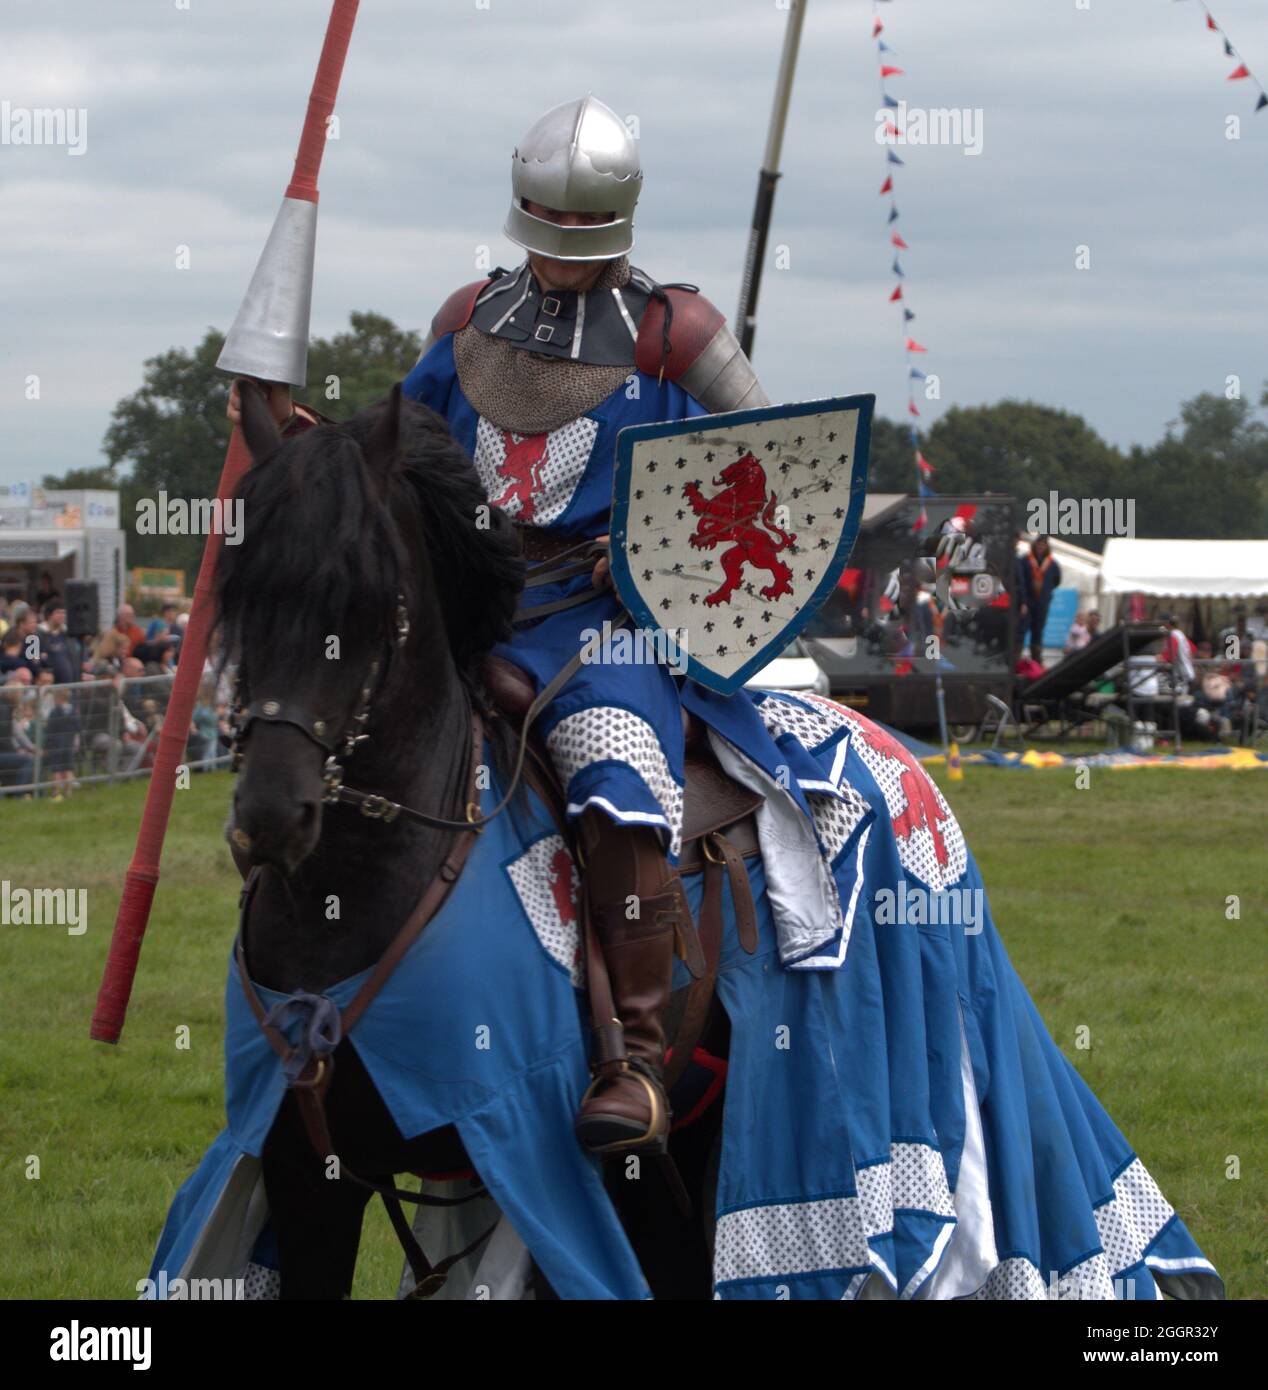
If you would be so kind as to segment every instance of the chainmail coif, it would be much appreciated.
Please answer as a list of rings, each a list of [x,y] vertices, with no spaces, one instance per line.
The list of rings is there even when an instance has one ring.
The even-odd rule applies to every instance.
[[[454,334],[454,351],[457,374],[462,391],[474,408],[494,425],[521,435],[547,433],[592,410],[628,378],[634,366],[606,366],[575,362],[532,352],[468,326]],[[607,264],[592,291],[625,286],[631,273],[627,256]]]

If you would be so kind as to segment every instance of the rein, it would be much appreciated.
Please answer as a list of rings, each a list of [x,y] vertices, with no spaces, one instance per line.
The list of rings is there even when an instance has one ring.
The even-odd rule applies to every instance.
[[[408,917],[350,1003],[342,1011],[325,996],[296,991],[267,1012],[248,971],[244,944],[248,916],[262,870],[253,867],[240,894],[239,927],[233,953],[244,994],[262,1032],[281,1060],[289,1089],[293,1091],[309,1139],[319,1159],[337,1158],[324,1102],[334,1071],[334,1051],[353,1028],[444,902],[460,875],[479,832],[508,806],[522,778],[526,778],[556,815],[547,768],[526,768],[530,732],[537,717],[591,655],[585,646],[537,693],[521,720],[514,765],[505,794],[487,815],[480,815],[478,781],[485,732],[480,712],[473,707],[464,814],[461,820],[435,815],[344,784],[345,764],[367,738],[372,705],[389,671],[392,652],[405,646],[411,628],[403,597],[398,596],[394,639],[384,659],[370,662],[351,713],[332,736],[326,723],[301,704],[274,700],[248,701],[245,675],[240,670],[233,714],[232,769],[239,769],[252,723],[289,723],[325,751],[323,803],[355,806],[363,816],[391,823],[399,818],[455,834],[448,854]],[[485,1194],[483,1188],[459,1198],[438,1198],[361,1177],[339,1160],[339,1171],[355,1184],[380,1196],[417,1282],[408,1298],[430,1298],[444,1285],[450,1268],[478,1248],[496,1230],[496,1222],[460,1251],[431,1265],[400,1205],[455,1206]],[[538,587],[568,579],[592,569],[595,557],[607,549],[585,540],[530,568],[524,587]],[[595,594],[583,591],[558,601],[516,609],[513,620],[518,626],[592,600]],[[692,990],[691,1041],[676,1061],[675,1072],[688,1060],[703,1022],[701,991]],[[282,1028],[297,1017],[301,1023],[300,1041],[292,1046]],[[623,609],[611,628],[625,627],[632,619]],[[716,965],[707,972],[707,996],[711,997]],[[687,1200],[678,1178],[680,1205]],[[591,941],[587,954],[593,958],[597,950]],[[559,564],[582,550],[587,554]]]
[[[330,1132],[324,1101],[334,1070],[334,1051],[374,1000],[415,941],[442,906],[460,876],[480,828],[467,822],[450,822],[460,829],[435,877],[425,887],[419,901],[350,1003],[342,1011],[325,996],[296,992],[267,1012],[247,968],[244,944],[248,913],[262,872],[257,865],[249,875],[240,894],[239,927],[233,953],[244,994],[268,1042],[281,1059],[289,1088],[294,1092],[310,1142],[320,1159],[338,1158]],[[450,1267],[474,1251],[495,1230],[496,1222],[461,1251],[432,1266],[416,1239],[400,1204],[405,1201],[424,1206],[454,1206],[483,1195],[483,1188],[461,1198],[439,1198],[362,1178],[339,1160],[339,1174],[380,1196],[417,1281],[409,1298],[429,1298],[444,1285]],[[472,711],[471,745],[466,782],[467,806],[475,804],[484,730],[479,712]],[[291,1045],[281,1026],[297,1014],[304,1019],[299,1043]]]

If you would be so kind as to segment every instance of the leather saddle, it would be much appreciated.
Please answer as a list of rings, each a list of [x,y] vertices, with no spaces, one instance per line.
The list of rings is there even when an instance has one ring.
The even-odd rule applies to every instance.
[[[686,749],[681,872],[690,873],[702,867],[698,844],[707,836],[726,830],[733,831],[745,857],[756,852],[756,831],[752,815],[763,799],[760,794],[740,785],[724,771],[710,752],[704,729],[696,718],[683,710]],[[486,688],[499,713],[518,724],[533,701],[536,692],[529,678],[514,664],[496,656],[487,657],[483,672]]]

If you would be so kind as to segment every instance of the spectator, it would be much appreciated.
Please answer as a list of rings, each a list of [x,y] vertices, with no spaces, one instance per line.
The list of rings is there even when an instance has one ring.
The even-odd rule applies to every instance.
[[[123,704],[133,716],[147,726],[151,725],[156,706],[153,701],[150,687],[143,682],[147,672],[141,660],[135,656],[127,656],[122,662],[123,681],[120,688]]]
[[[170,601],[163,604],[160,611],[160,616],[151,619],[145,630],[145,640],[148,644],[164,634],[173,634],[175,630],[175,625],[179,610],[178,605]]]
[[[1042,662],[1042,636],[1053,591],[1061,584],[1061,568],[1051,552],[1047,535],[1038,535],[1031,541],[1029,554],[1018,559],[1018,591],[1021,602],[1020,616],[1021,620],[1020,632],[1023,644],[1028,630],[1030,634],[1030,650],[1033,661]]]
[[[122,698],[124,677],[107,663],[98,663],[87,678],[91,683],[82,694],[80,708],[84,726],[84,738],[95,760],[111,774],[118,771],[125,747],[134,749],[145,744],[147,736],[145,725],[133,715]]]
[[[191,760],[196,762],[216,757],[219,752],[220,719],[215,704],[215,682],[204,680],[200,685],[193,713],[190,743]]]
[[[8,599],[4,595],[0,594],[0,638],[9,630],[10,623],[9,620],[9,606]]]
[[[24,602],[13,605],[11,629],[2,640],[7,643],[16,636],[17,642],[16,655],[18,664],[26,667],[33,678],[49,665],[44,654],[41,638],[37,628],[37,616],[35,610]],[[0,664],[0,679],[5,671],[15,669],[13,658],[13,648],[5,648],[9,661]]]
[[[1086,616],[1085,624],[1087,628],[1089,636],[1089,642],[1095,640],[1099,634],[1101,618],[1100,614],[1098,610],[1089,610]]]
[[[167,674],[174,671],[176,647],[176,641],[168,634],[161,634],[153,640],[141,643],[133,648],[131,655],[142,663],[147,674]]]
[[[24,688],[30,682],[30,673],[24,669],[25,680],[14,672],[0,689],[0,785],[27,785],[34,781],[34,747],[21,731],[19,705]]]
[[[27,669],[22,653],[22,640],[20,634],[10,628],[0,639],[0,681],[4,680],[17,668]]]
[[[74,762],[83,730],[83,724],[72,703],[70,690],[60,689],[53,692],[53,704],[47,716],[44,734],[45,770],[51,775],[54,786],[53,801],[59,801],[72,793],[74,777]]]
[[[1184,694],[1196,680],[1196,672],[1193,661],[1193,649],[1192,644],[1171,614],[1163,614],[1160,620],[1169,631],[1159,659],[1162,664],[1171,666],[1173,690],[1176,695]]]
[[[130,645],[125,634],[119,632],[116,628],[112,628],[102,635],[97,641],[92,650],[92,660],[94,669],[103,664],[109,667],[111,671],[121,670],[123,659],[129,655]]]
[[[66,611],[64,603],[59,597],[47,602],[44,607],[44,622],[38,630],[44,659],[55,681],[60,684],[69,684],[78,681],[82,674],[82,655],[78,643],[68,635],[66,627]]]
[[[42,612],[49,601],[58,596],[58,590],[51,574],[46,570],[41,573],[34,597],[34,605],[37,610]]]
[[[127,640],[127,650],[124,654],[130,654],[133,648],[145,641],[145,635],[142,629],[136,624],[134,611],[131,605],[124,603],[118,608],[113,630],[122,634]]]
[[[1088,645],[1092,637],[1087,626],[1087,615],[1083,613],[1078,613],[1068,632],[1063,651],[1067,655],[1082,649]]]

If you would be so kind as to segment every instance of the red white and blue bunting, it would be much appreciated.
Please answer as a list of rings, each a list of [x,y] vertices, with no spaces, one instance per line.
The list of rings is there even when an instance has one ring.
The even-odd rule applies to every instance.
[[[910,327],[916,316],[909,303],[900,253],[911,249],[896,225],[900,218],[895,189],[895,169],[904,167],[904,162],[895,151],[894,144],[902,133],[891,115],[882,129],[886,137],[886,177],[879,191],[889,202],[887,225],[893,253],[892,271],[897,282],[888,299],[901,306],[908,400],[908,429],[914,457],[916,492],[921,499],[936,495],[928,480],[935,470],[922,454],[919,424],[920,410],[916,400],[917,386],[926,379],[926,374],[917,363],[917,357],[929,351],[913,335]],[[895,63],[893,49],[884,38],[885,26],[879,15],[879,4],[889,0],[873,0],[872,37],[876,41],[882,103],[887,112],[898,110],[900,104],[885,85],[891,79],[904,76],[904,69]],[[922,531],[928,523],[923,504],[912,529]]]
[[[1261,81],[1250,69],[1206,4],[1199,0],[1205,21],[1205,29],[1218,35],[1222,41],[1225,57],[1234,60],[1236,65],[1226,78],[1230,81],[1247,80],[1258,88],[1259,93],[1254,109],[1257,112],[1268,107],[1268,92]]]

